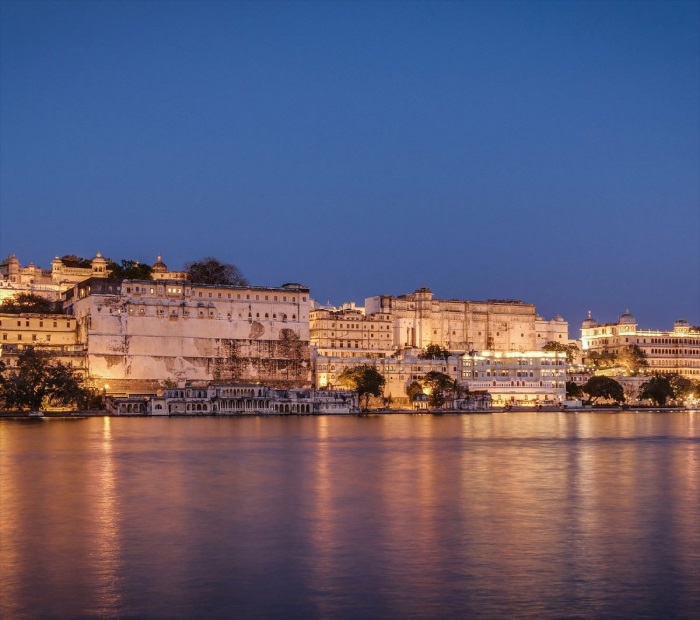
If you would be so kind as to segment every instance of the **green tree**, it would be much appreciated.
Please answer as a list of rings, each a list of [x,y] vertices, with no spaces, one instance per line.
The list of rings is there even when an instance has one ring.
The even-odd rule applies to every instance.
[[[696,393],[699,385],[685,376],[675,373],[671,374],[667,375],[673,391],[673,398],[676,399],[681,400]]]
[[[428,398],[428,402],[431,407],[440,407],[445,403],[447,393],[453,389],[454,383],[450,376],[444,373],[436,371],[429,371],[424,377],[422,382],[430,391]]]
[[[594,376],[589,379],[582,389],[584,393],[588,394],[592,404],[599,398],[603,398],[615,401],[617,403],[624,402],[624,392],[620,383],[611,378],[603,376]]]
[[[375,365],[363,364],[357,366],[345,368],[338,379],[341,386],[357,391],[361,400],[364,399],[364,409],[367,410],[369,406],[369,401],[372,396],[377,397],[382,395],[386,381]]]
[[[188,277],[191,282],[196,284],[215,285],[247,286],[248,282],[239,269],[233,264],[224,263],[213,257],[205,257],[203,259],[186,264],[186,269],[188,273]]]
[[[576,400],[581,398],[583,394],[583,389],[579,385],[572,381],[566,381],[566,398],[569,400]]]
[[[625,369],[628,374],[634,376],[639,375],[642,370],[648,368],[649,364],[645,353],[637,344],[624,347],[617,355],[616,360],[617,365]]]
[[[60,303],[54,302],[33,293],[20,293],[14,297],[6,299],[0,306],[0,313],[9,313],[13,314],[28,313],[33,313],[56,314],[61,313]]]
[[[47,352],[29,347],[18,353],[16,367],[10,368],[5,366],[0,369],[0,398],[8,409],[31,410],[38,410],[45,404],[65,406],[73,405],[84,406],[90,395],[83,385],[81,378],[73,369],[56,360]]]
[[[617,365],[617,355],[607,350],[601,351],[603,352],[591,351],[586,356],[586,362],[596,370],[601,370],[613,368]]]
[[[406,394],[411,402],[415,396],[415,395],[423,392],[423,386],[419,382],[414,380],[406,388]]]
[[[447,360],[449,356],[449,351],[437,344],[430,344],[417,356],[421,359],[443,359]]]
[[[647,399],[662,407],[666,404],[667,400],[674,397],[674,392],[673,387],[669,378],[663,375],[655,375],[648,381],[642,384],[639,391],[639,399]]]
[[[107,268],[110,278],[118,279],[139,280],[152,280],[152,268],[150,265],[136,261],[123,259],[118,265],[115,261],[108,260]]]
[[[548,341],[542,348],[543,351],[552,352],[562,352],[566,353],[566,359],[568,364],[572,364],[576,356],[579,352],[578,346],[574,343],[565,344],[554,341]]]

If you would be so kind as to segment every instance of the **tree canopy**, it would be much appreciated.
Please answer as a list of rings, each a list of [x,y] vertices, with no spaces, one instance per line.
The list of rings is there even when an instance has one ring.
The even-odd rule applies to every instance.
[[[196,284],[217,285],[246,286],[248,282],[239,269],[233,264],[224,263],[213,257],[206,257],[200,260],[187,263],[185,267],[188,273],[188,277],[191,282]]]
[[[696,395],[700,392],[700,383],[694,381],[682,375],[675,373],[667,375],[673,391],[673,395],[674,399],[683,399],[689,396]]]
[[[339,383],[343,386],[357,391],[361,400],[364,399],[364,409],[368,409],[370,397],[378,397],[382,395],[386,381],[384,377],[378,370],[376,366],[368,364],[361,364],[363,365],[345,368],[339,377]]]
[[[542,348],[543,351],[552,352],[562,352],[566,353],[566,359],[568,364],[572,364],[576,355],[580,351],[578,347],[575,343],[564,344],[556,341],[548,341]]]
[[[605,350],[601,352],[595,351],[591,351],[586,354],[586,360],[589,365],[598,370],[613,368],[617,365],[617,356],[609,351]]]
[[[449,351],[437,344],[430,344],[417,356],[421,359],[443,359],[447,360],[449,356]]]
[[[89,397],[89,392],[84,387],[81,377],[71,368],[54,359],[50,353],[29,347],[18,353],[16,366],[10,368],[4,365],[0,366],[0,400],[5,408],[23,410],[39,410],[44,404],[84,406]]]
[[[414,380],[406,388],[406,393],[409,399],[409,400],[413,400],[416,395],[423,392],[423,387],[419,382]]]
[[[582,389],[584,393],[588,394],[593,404],[598,398],[602,398],[612,400],[618,403],[624,402],[624,391],[620,383],[609,377],[601,376],[594,376],[589,379]]]
[[[0,313],[20,314],[21,313],[34,313],[57,314],[61,313],[60,303],[51,301],[38,295],[31,293],[20,293],[14,297],[6,299],[0,306]]]
[[[92,267],[92,260],[72,254],[68,254],[60,257],[61,262],[67,267],[90,268]]]
[[[107,266],[109,277],[117,279],[142,280],[152,280],[152,268],[150,265],[136,261],[124,259],[118,264],[110,259]]]
[[[661,375],[656,375],[641,385],[638,395],[640,399],[649,399],[657,405],[663,407],[669,399],[674,398],[674,391],[670,380],[667,376]]]
[[[637,345],[631,345],[623,348],[617,355],[617,365],[625,369],[628,374],[634,376],[639,375],[642,370],[649,367],[647,356],[643,350]]]
[[[583,390],[581,386],[572,381],[566,381],[566,398],[570,400],[575,400],[581,398],[583,394]]]
[[[449,375],[438,371],[429,371],[422,380],[423,385],[429,389],[428,403],[432,407],[440,407],[446,402],[446,394],[454,388],[454,382]]]

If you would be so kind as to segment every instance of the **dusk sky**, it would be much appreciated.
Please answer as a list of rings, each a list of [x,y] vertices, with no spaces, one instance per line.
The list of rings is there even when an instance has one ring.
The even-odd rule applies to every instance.
[[[516,298],[532,303],[547,319],[560,312],[569,322],[572,338],[589,308],[598,321],[613,321],[629,307],[642,328],[670,328],[677,317],[700,326],[700,2],[22,2],[0,1],[0,253],[48,267],[53,256],[69,253],[153,262],[159,253],[172,270],[208,254],[237,265],[253,284],[276,286],[291,281],[310,285],[315,300],[337,304],[381,293],[403,294],[428,285],[439,299]]]

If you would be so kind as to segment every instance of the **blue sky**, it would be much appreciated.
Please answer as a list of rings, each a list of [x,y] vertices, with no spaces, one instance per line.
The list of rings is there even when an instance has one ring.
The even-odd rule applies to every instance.
[[[427,285],[442,299],[518,298],[533,303],[547,318],[559,312],[570,322],[572,337],[588,309],[601,321],[613,320],[629,307],[644,328],[669,328],[676,317],[700,325],[700,2],[12,2],[0,2],[0,253],[47,266],[55,254],[103,255],[153,262],[159,252],[172,269],[208,254],[236,264],[253,283],[269,286],[295,280],[309,285],[316,300],[339,303],[381,293],[400,294]]]

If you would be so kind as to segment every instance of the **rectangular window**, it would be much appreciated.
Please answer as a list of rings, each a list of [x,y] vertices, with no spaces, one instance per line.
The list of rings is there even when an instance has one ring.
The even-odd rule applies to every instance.
[[[22,340],[22,335],[20,334],[19,333],[17,338],[19,342],[20,341]]]
[[[32,334],[32,341],[36,341],[37,340],[37,336],[36,334]]]

